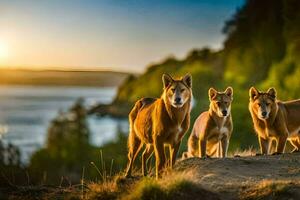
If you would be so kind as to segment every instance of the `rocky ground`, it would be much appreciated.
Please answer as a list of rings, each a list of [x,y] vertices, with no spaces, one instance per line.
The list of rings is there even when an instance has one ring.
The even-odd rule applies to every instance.
[[[208,159],[192,158],[181,161],[175,167],[175,171],[180,171],[193,170],[193,176],[195,181],[204,188],[217,193],[224,199],[255,199],[259,197],[268,199],[280,195],[279,199],[300,199],[300,153],[286,153],[286,154],[270,156],[257,156],[237,157],[221,159]]]

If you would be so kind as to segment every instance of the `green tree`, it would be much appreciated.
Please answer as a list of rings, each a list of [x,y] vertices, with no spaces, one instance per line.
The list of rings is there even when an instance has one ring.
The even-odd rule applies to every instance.
[[[60,112],[58,115],[50,124],[47,135],[47,143],[46,148],[37,151],[32,157],[30,165],[31,170],[37,179],[43,177],[43,173],[47,173],[48,181],[52,183],[59,183],[61,176],[68,177],[68,180],[79,182],[83,167],[88,165],[91,160],[91,156],[93,153],[93,148],[89,143],[89,131],[86,119],[87,118],[86,111],[83,105],[83,99],[79,99],[66,113]]]

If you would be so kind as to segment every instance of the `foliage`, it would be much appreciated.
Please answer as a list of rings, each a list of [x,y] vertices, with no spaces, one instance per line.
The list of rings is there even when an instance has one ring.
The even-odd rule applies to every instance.
[[[103,145],[101,148],[92,146],[89,140],[90,131],[89,131],[86,119],[87,119],[86,110],[83,104],[83,100],[79,99],[67,112],[59,112],[58,116],[52,120],[48,129],[46,147],[34,153],[31,159],[29,169],[31,177],[33,183],[51,184],[58,185],[68,185],[76,183],[80,183],[81,179],[85,178],[89,180],[100,181],[104,181],[109,177],[120,171],[125,167],[126,159],[126,138],[124,134],[119,131],[118,137],[115,140]]]
[[[2,187],[6,187],[11,186],[15,184],[23,184],[27,183],[27,178],[25,173],[26,169],[21,165],[20,155],[20,151],[17,147],[10,143],[6,144],[5,145],[1,139],[0,140],[0,188]],[[1,191],[0,193],[0,198],[1,196]]]
[[[39,150],[32,156],[30,164],[30,170],[36,179],[43,177],[44,180],[40,180],[44,183],[53,183],[60,184],[64,181],[63,176],[67,182],[79,181],[82,173],[83,167],[88,165],[90,159],[89,155],[92,148],[89,144],[89,131],[86,122],[86,117],[85,110],[83,106],[83,100],[79,99],[75,104],[67,113],[60,112],[59,114],[51,123],[48,130],[48,135],[46,148]]]
[[[282,14],[283,0],[268,0],[264,1],[254,0],[248,0],[245,6],[238,10],[231,20],[227,21],[223,30],[224,33],[227,34],[227,38],[224,43],[224,49],[226,57],[226,61],[225,68],[226,66],[225,78],[230,81],[240,84],[253,84],[266,78],[268,71],[273,63],[282,59],[286,50],[286,44],[283,33],[284,31],[284,17]]]
[[[18,148],[12,144],[10,143],[6,145],[3,143],[1,139],[0,140],[0,166],[20,166],[21,164],[20,156],[20,152]]]

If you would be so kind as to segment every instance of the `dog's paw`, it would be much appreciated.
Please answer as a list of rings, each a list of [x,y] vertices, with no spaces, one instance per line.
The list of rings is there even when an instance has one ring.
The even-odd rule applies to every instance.
[[[124,178],[128,178],[126,179],[130,178],[132,178],[134,177],[130,174],[125,174]]]
[[[203,159],[207,159],[212,158],[210,156],[206,155],[199,158]]]
[[[275,152],[270,155],[279,155],[283,154],[279,152]]]
[[[300,152],[300,149],[295,149],[290,152],[292,153],[296,153]]]

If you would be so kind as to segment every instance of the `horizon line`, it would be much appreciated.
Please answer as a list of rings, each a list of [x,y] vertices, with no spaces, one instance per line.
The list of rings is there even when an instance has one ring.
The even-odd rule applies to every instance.
[[[0,66],[0,72],[1,70],[20,71],[32,71],[37,72],[48,71],[67,72],[112,72],[117,73],[136,74],[140,74],[144,72],[141,72],[133,70],[122,70],[113,68],[95,67],[88,67],[90,68],[82,67],[71,67],[65,66],[61,67],[55,66],[35,66],[31,67],[27,66]]]

